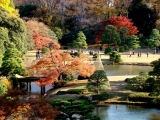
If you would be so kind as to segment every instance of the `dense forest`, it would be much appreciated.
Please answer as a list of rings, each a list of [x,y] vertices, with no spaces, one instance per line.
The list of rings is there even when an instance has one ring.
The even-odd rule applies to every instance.
[[[135,34],[140,36],[142,40],[148,38],[153,28],[155,28],[159,29],[160,22],[159,21],[159,16],[160,4],[158,0],[20,0],[14,0],[14,2],[16,6],[19,10],[20,16],[22,18],[27,18],[31,19],[36,18],[47,25],[54,31],[57,27],[61,29],[63,33],[63,35],[60,39],[59,43],[66,45],[76,39],[76,35],[80,30],[83,31],[87,38],[87,43],[90,44],[96,43],[96,39],[105,21],[115,16],[123,16],[129,19],[133,22],[133,25],[137,27],[139,32]]]

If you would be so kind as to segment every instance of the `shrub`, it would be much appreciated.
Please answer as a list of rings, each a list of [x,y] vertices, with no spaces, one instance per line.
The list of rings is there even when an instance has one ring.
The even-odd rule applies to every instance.
[[[149,93],[132,93],[134,94],[130,94],[128,97],[130,101],[137,101],[146,102],[150,102],[154,99],[147,94]]]
[[[125,52],[125,50],[123,46],[121,48],[120,46],[119,52]]]
[[[110,60],[114,62],[114,63],[118,63],[122,62],[121,56],[118,52],[114,51],[112,52],[111,52],[109,56],[110,56]]]
[[[67,86],[67,82],[63,80],[57,80],[59,81],[55,81],[54,84],[54,88],[58,88],[62,87]]]
[[[129,47],[126,45],[123,46],[125,51],[129,51]]]
[[[85,89],[69,89],[68,92],[70,94],[83,94],[84,91],[85,93]]]
[[[94,53],[93,56],[93,58],[97,58],[98,57],[98,53]]]
[[[105,54],[109,54],[112,50],[110,46],[106,48],[104,52]]]
[[[109,94],[105,92],[102,92],[104,93],[94,95],[92,96],[93,100],[97,100],[101,101],[106,100],[109,98]]]

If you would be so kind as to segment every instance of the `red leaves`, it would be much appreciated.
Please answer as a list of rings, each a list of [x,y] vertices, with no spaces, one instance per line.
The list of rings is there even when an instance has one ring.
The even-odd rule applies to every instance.
[[[49,47],[49,45],[51,42],[53,46],[51,46],[55,48],[53,49],[59,49],[60,47],[60,45],[59,45],[57,40],[52,40],[52,39],[41,34],[35,34],[37,35],[33,35],[34,42],[37,49],[40,50],[44,47]]]
[[[95,39],[96,44],[97,43],[100,43],[101,41],[101,34],[102,34],[104,30],[107,25],[112,25],[118,29],[118,31],[121,27],[125,27],[128,28],[129,32],[129,35],[134,35],[138,33],[139,32],[136,26],[135,27],[133,22],[131,22],[131,20],[123,16],[116,16],[114,17],[113,17],[103,22],[103,24],[100,30]]]

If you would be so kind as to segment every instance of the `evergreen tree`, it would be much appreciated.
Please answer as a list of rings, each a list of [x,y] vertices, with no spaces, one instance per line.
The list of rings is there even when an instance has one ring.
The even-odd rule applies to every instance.
[[[26,52],[27,50],[27,46],[29,43],[28,44],[27,39],[26,28],[24,22],[19,18],[16,16],[12,14],[12,16],[8,11],[8,7],[6,6],[10,4],[9,0],[2,0],[4,1],[0,1],[0,27],[1,25],[0,29],[1,33],[0,31],[0,47],[2,48],[2,52],[3,52],[8,48],[12,48],[16,47],[19,51]],[[4,2],[7,1],[6,3]],[[10,6],[9,8],[11,8]]]
[[[77,35],[76,41],[75,39],[72,44],[74,46],[72,47],[84,48],[88,48],[88,46],[86,42],[86,37],[82,31],[79,31]]]
[[[116,45],[121,43],[120,35],[119,34],[116,28],[112,25],[107,25],[105,28],[105,29],[102,34],[101,36],[102,40],[102,43],[108,44],[110,47],[110,44],[114,44],[112,43],[116,44]]]
[[[158,29],[153,29],[149,37],[149,47],[153,48],[156,47],[160,46],[160,34]]]
[[[140,43],[138,36],[134,35],[133,35],[129,38],[128,42],[129,48],[131,48],[135,49],[140,47],[139,41]]]
[[[21,56],[22,56],[21,52],[20,52],[15,48],[10,48],[6,50],[4,54],[4,56],[2,60],[3,60],[2,64],[0,68],[1,75],[7,76],[11,74],[18,74],[22,75],[25,74],[25,71],[22,67],[21,62],[22,64],[22,60]]]
[[[87,85],[88,90],[96,92],[98,95],[100,92],[101,91],[106,91],[107,89],[108,83],[108,79],[106,75],[106,72],[103,70],[97,70],[89,77]]]

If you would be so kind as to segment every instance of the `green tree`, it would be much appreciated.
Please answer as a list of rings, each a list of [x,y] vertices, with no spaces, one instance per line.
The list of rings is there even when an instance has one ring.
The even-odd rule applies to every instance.
[[[121,55],[116,51],[112,51],[114,52],[111,52],[109,56],[111,61],[113,61],[113,63],[118,63],[122,62],[122,60]]]
[[[37,9],[37,5],[33,4],[27,4],[23,6],[21,5],[17,7],[19,9],[19,13],[21,17],[33,17],[34,14],[32,13]]]
[[[97,116],[96,118],[98,119],[92,119],[96,116],[91,115],[91,114],[94,109],[94,105],[90,104],[89,103],[88,101],[84,100],[78,100],[71,98],[69,99],[57,99],[55,100],[50,104],[54,107],[58,107],[59,110],[65,113],[65,114],[62,115],[61,113],[58,117],[57,115],[57,120],[58,118],[60,119],[64,119],[69,118],[71,120],[75,119],[73,118],[72,117],[73,114],[77,114],[82,115],[82,118],[80,119],[87,119],[96,120],[100,120]]]
[[[153,71],[151,71],[150,70],[149,75],[154,76],[157,78],[160,78],[160,69],[159,71],[160,67],[160,59],[156,60],[151,62],[151,66],[153,67]]]
[[[88,48],[88,46],[86,42],[86,37],[83,32],[84,31],[79,31],[77,35],[76,41],[75,39],[72,44],[74,46],[72,47],[84,48]]]
[[[29,43],[27,41],[27,36],[26,27],[23,21],[19,18],[15,16],[11,15],[4,9],[0,7],[0,15],[1,13],[0,20],[0,27],[1,25],[0,29],[1,33],[0,31],[0,48],[2,45],[2,50],[4,53],[5,49],[10,48],[16,47],[19,51],[26,52],[27,50],[27,46]]]
[[[100,92],[101,91],[106,91],[108,86],[108,79],[106,75],[106,72],[103,70],[96,70],[88,79],[88,81],[87,86],[88,90],[96,92],[98,95]]]
[[[140,43],[139,45],[140,42],[138,36],[134,35],[132,35],[128,40],[128,44],[129,48],[131,48],[135,49],[140,47]]]
[[[114,44],[112,43],[116,44],[116,45],[121,43],[120,35],[119,34],[116,28],[112,25],[107,25],[105,28],[105,29],[102,34],[101,36],[102,42],[103,43],[108,44],[110,47],[110,44]]]
[[[129,33],[128,28],[124,27],[121,27],[119,30],[120,37],[122,42],[121,42],[123,45],[127,43],[127,39],[130,37]]]
[[[54,30],[54,32],[57,36],[58,40],[62,39],[63,33],[61,29],[57,27],[55,27]]]
[[[21,52],[20,52],[15,48],[10,48],[6,50],[4,54],[4,56],[2,60],[2,64],[0,68],[1,75],[7,76],[11,74],[18,74],[22,75],[26,72],[25,71],[22,67],[21,62],[22,64],[22,57],[21,59],[22,55]]]
[[[0,80],[0,96],[7,93],[7,89],[8,90],[6,85]]]
[[[149,47],[153,48],[156,47],[160,46],[160,34],[158,29],[152,29],[152,31],[149,37]]]

